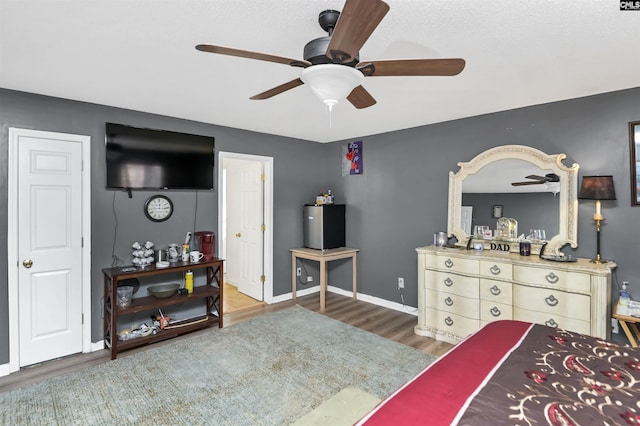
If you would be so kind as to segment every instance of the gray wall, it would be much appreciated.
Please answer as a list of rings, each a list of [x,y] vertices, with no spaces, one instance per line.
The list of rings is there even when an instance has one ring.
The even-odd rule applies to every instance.
[[[201,191],[197,193],[198,212],[194,226],[195,191],[166,192],[175,203],[174,215],[165,223],[153,223],[146,219],[142,210],[145,199],[156,191],[134,191],[130,200],[124,192],[105,191],[104,122],[111,122],[215,136],[215,150],[270,156],[274,158],[274,290],[276,294],[290,293],[290,258],[288,249],[302,244],[301,206],[312,198],[318,189],[323,178],[322,165],[313,159],[322,158],[324,146],[318,143],[275,136],[126,110],[0,89],[0,198],[2,202],[0,209],[0,231],[5,242],[7,237],[7,178],[8,128],[13,127],[79,134],[91,136],[92,202],[92,341],[102,340],[101,302],[103,290],[102,268],[111,266],[115,231],[115,209],[118,223],[115,254],[128,265],[131,259],[131,242],[138,240],[150,240],[159,245],[183,241],[186,232],[193,229],[217,231],[217,192]],[[9,361],[8,343],[7,244],[0,244],[0,365]]]
[[[448,172],[458,170],[457,161],[467,161],[488,148],[509,144],[529,145],[550,154],[567,153],[566,165],[578,162],[581,175],[613,174],[616,187],[617,201],[603,201],[602,256],[606,259],[614,259],[619,266],[614,277],[613,300],[617,299],[617,281],[629,280],[632,297],[640,300],[640,267],[635,243],[640,240],[640,207],[630,207],[630,190],[628,121],[640,120],[640,88],[502,112],[384,134],[363,137],[364,174],[360,176],[341,176],[341,149],[348,141],[327,145],[326,160],[327,185],[347,204],[347,244],[362,249],[359,259],[359,286],[361,292],[397,302],[401,301],[397,288],[397,277],[405,277],[404,301],[414,308],[417,304],[417,272],[415,247],[432,244],[434,232],[447,229]],[[595,226],[592,218],[595,208],[594,201],[579,201],[578,249],[564,248],[565,253],[588,258],[595,258],[596,246]],[[347,265],[340,265],[333,274],[339,281],[349,283]]]
[[[467,161],[488,148],[506,144],[528,145],[549,153],[567,153],[567,164],[580,163],[580,176],[590,174],[614,174],[618,201],[603,202],[602,256],[618,263],[617,279],[630,281],[632,297],[640,300],[640,265],[633,244],[640,239],[640,208],[630,206],[628,122],[640,119],[640,88],[481,116],[384,134],[363,137],[364,153],[364,174],[360,176],[341,176],[342,146],[349,141],[321,144],[119,109],[4,90],[0,90],[0,169],[3,178],[0,183],[0,221],[5,224],[0,229],[5,241],[7,233],[7,140],[8,126],[90,135],[92,139],[92,260],[93,342],[102,339],[100,308],[102,293],[101,268],[112,265],[111,249],[114,237],[113,195],[119,224],[116,252],[119,258],[128,259],[130,241],[161,233],[168,242],[182,239],[186,231],[193,228],[194,192],[170,193],[181,207],[166,224],[151,224],[142,213],[142,204],[150,193],[135,193],[133,199],[104,189],[104,121],[211,135],[216,138],[216,150],[274,156],[274,293],[279,296],[290,291],[290,258],[288,249],[302,244],[301,205],[312,201],[318,190],[330,188],[336,193],[336,202],[347,204],[347,245],[359,248],[359,292],[398,303],[397,277],[405,277],[404,301],[414,308],[417,304],[417,273],[415,247],[431,244],[434,231],[446,230],[448,171],[457,170],[457,161]],[[580,201],[577,250],[565,249],[570,254],[590,258],[595,255],[594,203]],[[8,362],[7,263],[0,260],[0,364]],[[198,192],[197,229],[217,229],[217,203],[215,193]],[[350,263],[345,261],[330,265],[330,284],[350,290]],[[0,259],[6,259],[6,246],[0,245]]]

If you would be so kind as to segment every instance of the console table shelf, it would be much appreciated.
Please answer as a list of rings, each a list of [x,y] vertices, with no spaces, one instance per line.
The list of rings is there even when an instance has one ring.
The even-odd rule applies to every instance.
[[[118,341],[117,346],[117,352],[123,351],[144,345],[171,338],[194,331],[195,331],[218,324],[218,318],[209,316],[210,317],[202,317],[207,320],[200,322],[196,322],[195,319],[193,324],[184,325],[178,328],[161,330],[161,332],[147,336],[125,341]],[[113,360],[116,357],[112,357]]]
[[[178,262],[165,268],[159,268],[152,266],[143,268],[125,267],[104,268],[102,271],[104,276],[104,336],[105,348],[111,350],[111,359],[115,359],[118,352],[174,337],[194,331],[217,325],[221,328],[223,324],[222,304],[223,300],[223,259],[215,259],[196,263]],[[152,296],[133,298],[131,305],[121,308],[116,306],[118,282],[134,278],[158,276],[178,272],[194,271],[200,269],[206,269],[206,285],[194,287],[193,292],[187,295],[181,295],[175,294],[169,298],[159,299]],[[154,311],[160,308],[184,303],[196,300],[203,300],[207,312],[201,317],[181,322],[175,323],[155,334],[123,341],[118,340],[117,324],[120,316],[149,311]]]
[[[148,310],[153,310],[164,307],[186,302],[192,300],[218,296],[219,292],[217,288],[210,286],[198,286],[193,288],[193,293],[186,295],[177,295],[177,294],[165,299],[159,299],[152,296],[138,298],[134,298],[130,306],[123,308],[116,308],[118,315],[136,313]]]

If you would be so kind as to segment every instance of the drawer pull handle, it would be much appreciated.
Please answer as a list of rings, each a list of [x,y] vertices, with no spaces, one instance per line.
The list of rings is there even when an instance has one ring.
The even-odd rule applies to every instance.
[[[555,272],[550,272],[545,278],[549,283],[554,284],[558,282],[559,278],[558,276],[553,273]]]
[[[557,299],[552,295],[551,295],[546,298],[545,299],[546,303],[550,306],[554,307],[555,306],[559,303],[559,300]]]
[[[494,285],[490,290],[491,293],[496,296],[500,294],[501,292],[500,288],[496,285]]]
[[[546,325],[550,327],[557,328],[558,326],[558,325],[555,321],[555,320],[551,318],[545,322],[545,326]]]
[[[447,326],[452,326],[454,323],[453,319],[450,317],[446,317],[444,321]]]
[[[490,272],[494,275],[499,275],[501,273],[501,269],[496,265],[494,265],[490,268]]]
[[[490,313],[495,317],[499,317],[501,315],[501,311],[495,305],[492,309],[491,307]]]
[[[454,302],[453,301],[450,297],[447,297],[445,300],[445,304],[448,306],[452,306]]]
[[[451,262],[451,259],[447,259],[444,264],[448,268],[452,268],[454,264],[452,260]]]
[[[444,284],[448,287],[451,287],[453,285],[453,281],[448,277],[444,280]]]

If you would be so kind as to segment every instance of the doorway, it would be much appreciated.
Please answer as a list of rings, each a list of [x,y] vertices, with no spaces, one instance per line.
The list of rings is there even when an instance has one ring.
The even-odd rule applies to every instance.
[[[24,366],[79,352],[89,352],[91,348],[91,304],[90,141],[90,137],[17,128],[9,128],[8,187],[8,264],[9,340],[9,369],[11,373]]]
[[[273,251],[272,247],[273,209],[273,158],[246,154],[220,152],[218,158],[218,202],[219,208],[218,229],[220,257],[225,259],[225,292],[225,297],[229,302],[223,311],[235,310],[265,302],[271,304],[273,297]]]

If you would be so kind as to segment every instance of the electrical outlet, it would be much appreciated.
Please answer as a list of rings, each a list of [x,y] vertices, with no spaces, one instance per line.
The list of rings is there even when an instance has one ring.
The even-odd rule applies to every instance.
[[[618,320],[614,318],[611,318],[612,332],[612,333],[616,334],[620,333],[619,332]]]
[[[398,277],[398,289],[404,289],[404,278],[400,277]]]
[[[313,282],[313,277],[311,276],[307,276],[307,282]]]
[[[296,270],[296,276],[299,277],[302,275],[302,270],[299,266]]]

